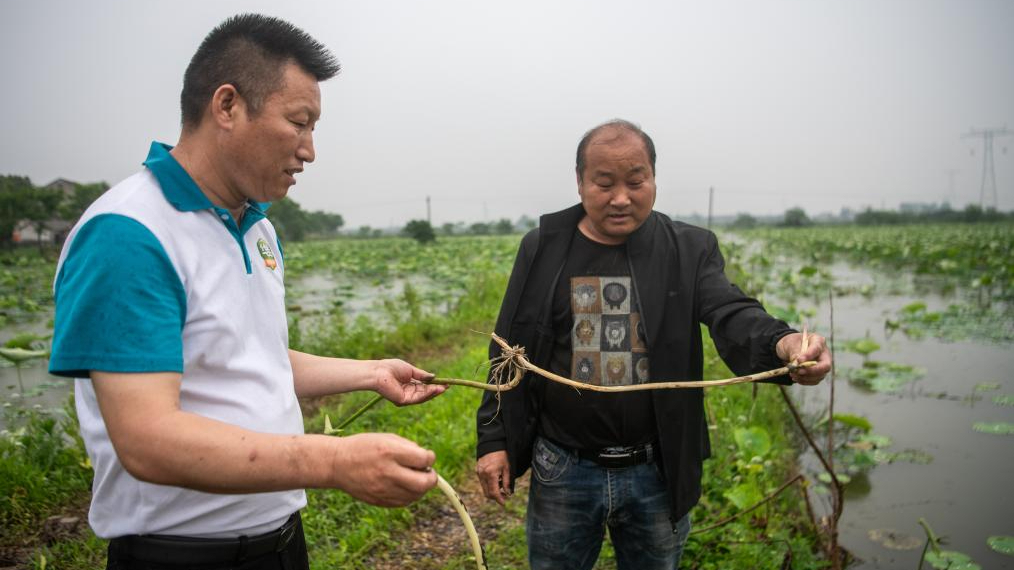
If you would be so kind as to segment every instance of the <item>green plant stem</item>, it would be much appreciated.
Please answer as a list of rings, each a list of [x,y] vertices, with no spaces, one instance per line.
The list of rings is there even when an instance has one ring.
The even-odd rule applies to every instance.
[[[335,430],[337,431],[341,431],[362,415],[364,413],[383,399],[383,396],[377,395],[356,411],[349,417],[339,424]]]
[[[930,546],[936,554],[940,554],[939,543],[939,538],[937,537],[932,529],[924,518],[920,517],[918,520],[918,522],[923,528],[927,535]]]

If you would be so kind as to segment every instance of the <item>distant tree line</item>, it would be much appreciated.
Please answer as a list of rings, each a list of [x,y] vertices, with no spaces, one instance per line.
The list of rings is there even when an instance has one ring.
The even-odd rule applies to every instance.
[[[20,239],[18,231],[26,226],[32,228],[41,247],[43,232],[50,231],[56,241],[62,240],[67,229],[78,219],[88,206],[110,186],[104,182],[85,184],[73,184],[73,188],[68,191],[61,187],[36,187],[27,176],[0,175],[0,246],[9,247]]]
[[[527,216],[522,216],[516,224],[505,218],[490,223],[484,222],[479,222],[468,225],[462,222],[456,223],[445,223],[440,226],[439,235],[447,236],[462,235],[505,235],[521,231],[527,231],[535,227],[535,221]],[[428,220],[410,220],[402,230],[401,234],[414,239],[423,244],[435,240],[438,232]],[[362,226],[359,232],[359,237],[375,237],[381,234],[367,226]]]
[[[41,247],[43,234],[48,231],[56,243],[66,238],[66,233],[85,211],[110,186],[104,182],[85,184],[62,181],[43,187],[35,187],[28,177],[12,175],[0,175],[0,246],[9,247],[21,239],[19,230],[31,227]],[[305,211],[294,201],[287,197],[271,205],[268,215],[283,240],[299,241],[311,237],[334,237],[345,224],[342,215],[319,211]]]
[[[888,225],[934,223],[964,223],[995,222],[1014,219],[1014,212],[1004,213],[992,208],[984,209],[976,205],[969,205],[962,210],[954,210],[945,204],[943,207],[921,211],[876,210],[869,208],[854,215],[851,220],[839,220],[818,222],[811,219],[802,208],[797,207],[786,210],[781,219],[775,222],[764,223],[748,213],[740,213],[728,226],[734,229],[749,229],[763,225],[783,227],[803,227],[820,223],[837,224],[850,223],[858,225]]]
[[[300,205],[290,198],[286,197],[272,204],[268,211],[268,216],[275,228],[280,238],[284,241],[301,241],[309,237],[319,237],[323,238],[336,236],[344,225],[344,220],[341,215],[322,211],[307,211],[302,209]]]
[[[968,205],[962,210],[954,210],[947,206],[936,210],[923,212],[915,212],[880,210],[867,209],[855,215],[855,223],[859,225],[888,225],[951,222],[975,223],[980,222],[993,222],[1014,219],[1014,212],[1004,213],[992,208],[984,209],[977,205]]]

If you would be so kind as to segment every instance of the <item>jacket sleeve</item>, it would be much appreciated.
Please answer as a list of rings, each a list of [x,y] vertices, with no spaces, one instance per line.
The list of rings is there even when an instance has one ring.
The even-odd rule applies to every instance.
[[[538,243],[538,228],[530,232],[522,239],[507,286],[495,327],[496,334],[506,339],[510,339],[511,320],[516,312]],[[502,415],[500,413],[500,401],[495,392],[485,391],[477,413],[477,458],[495,451],[506,450],[507,444]],[[489,347],[489,357],[491,361],[500,355],[501,350],[498,344],[491,341]],[[493,380],[488,376],[487,382]]]
[[[769,315],[758,301],[749,297],[727,279],[724,269],[724,260],[714,234],[707,231],[704,251],[698,268],[697,307],[699,320],[707,326],[718,351],[723,360],[736,375],[745,375],[781,367],[785,364],[776,355],[775,346],[782,337],[795,331],[784,322]],[[786,375],[770,380],[775,383],[790,384],[791,380]]]

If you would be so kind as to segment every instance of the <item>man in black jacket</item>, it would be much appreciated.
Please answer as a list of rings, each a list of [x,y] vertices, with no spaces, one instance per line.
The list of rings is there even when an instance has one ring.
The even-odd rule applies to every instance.
[[[715,236],[709,231],[671,220],[652,210],[655,198],[655,149],[651,138],[633,123],[615,120],[591,129],[578,145],[576,172],[581,205],[541,217],[540,226],[522,240],[495,329],[512,345],[524,346],[530,361],[563,376],[598,385],[625,385],[703,377],[701,323],[707,326],[724,361],[738,375],[778,368],[793,359],[818,361],[816,367],[798,369],[782,383],[818,384],[831,366],[823,337],[810,335],[808,349],[802,353],[802,335],[766,313],[759,303],[728,282]],[[607,525],[620,569],[676,569],[690,526],[688,513],[699,499],[702,462],[710,453],[701,389],[651,390],[616,393],[578,391],[529,373],[516,389],[498,395],[487,392],[478,412],[477,472],[486,497],[503,504],[518,476],[533,467],[526,526],[532,569],[590,569],[596,560]],[[500,355],[499,346],[491,344],[491,358]]]

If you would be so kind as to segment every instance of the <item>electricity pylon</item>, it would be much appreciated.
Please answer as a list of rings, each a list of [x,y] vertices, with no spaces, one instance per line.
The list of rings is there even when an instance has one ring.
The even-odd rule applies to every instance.
[[[998,209],[998,203],[996,181],[993,154],[993,137],[1002,136],[1014,135],[1014,131],[1010,131],[1004,126],[1003,128],[991,129],[976,129],[972,128],[969,133],[962,137],[965,138],[982,137],[984,145],[983,150],[983,165],[982,180],[980,188],[980,208],[985,209],[985,200],[987,185],[987,181],[992,190],[993,204],[994,209]]]

